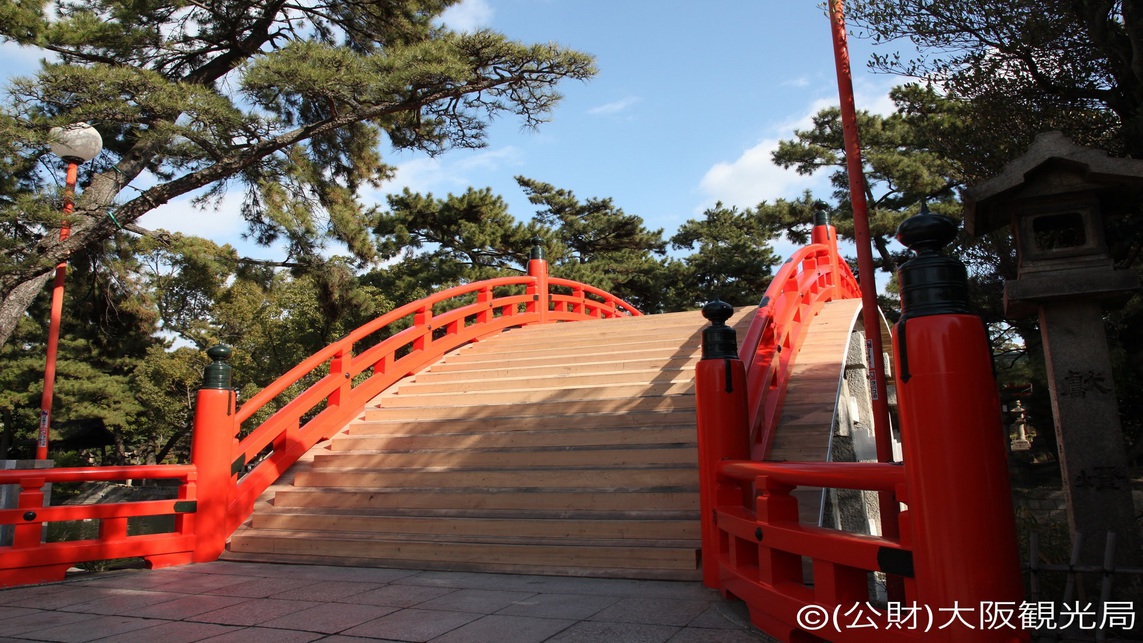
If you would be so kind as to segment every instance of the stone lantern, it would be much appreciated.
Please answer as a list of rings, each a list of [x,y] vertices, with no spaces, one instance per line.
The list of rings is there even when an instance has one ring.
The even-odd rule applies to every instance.
[[[1106,300],[1125,297],[1140,287],[1135,271],[1114,269],[1106,238],[1104,218],[1123,212],[1143,193],[1143,160],[1110,157],[1106,152],[1076,145],[1057,131],[1040,135],[1025,154],[1009,163],[999,175],[965,192],[965,229],[975,237],[1008,225],[1014,236],[1018,263],[1017,278],[1005,284],[1005,315],[1011,319],[1039,314],[1039,318],[1071,532],[1082,534],[1082,557],[1085,564],[1102,564],[1108,532],[1115,533],[1117,566],[1140,566],[1140,533],[1134,517],[1129,473],[1101,307]]]

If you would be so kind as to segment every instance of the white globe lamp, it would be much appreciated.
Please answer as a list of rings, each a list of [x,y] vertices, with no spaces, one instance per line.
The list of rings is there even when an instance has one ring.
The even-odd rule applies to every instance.
[[[50,148],[53,153],[66,161],[80,163],[92,160],[101,152],[103,143],[100,134],[96,129],[85,122],[81,122],[61,127],[53,127],[49,132],[49,142]]]

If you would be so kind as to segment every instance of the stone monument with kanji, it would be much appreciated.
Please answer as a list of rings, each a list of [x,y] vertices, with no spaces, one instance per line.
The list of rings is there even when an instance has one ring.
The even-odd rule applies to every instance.
[[[1073,535],[1082,534],[1081,562],[1085,564],[1103,564],[1109,532],[1114,540],[1116,567],[1140,565],[1140,531],[1134,515],[1129,472],[1103,318],[1103,305],[1139,290],[1139,281],[1133,270],[1115,270],[1107,244],[1104,220],[1134,207],[1143,193],[1143,160],[1110,157],[1106,152],[1076,145],[1059,132],[1041,134],[1025,154],[1009,163],[999,175],[965,192],[965,229],[977,236],[1005,226],[1011,227],[1017,251],[1018,277],[1005,283],[1005,315],[1012,318],[1038,314],[1045,357],[1069,523]]]

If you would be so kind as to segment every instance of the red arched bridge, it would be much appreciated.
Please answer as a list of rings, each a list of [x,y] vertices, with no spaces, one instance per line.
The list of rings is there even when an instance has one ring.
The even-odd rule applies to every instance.
[[[897,462],[878,462],[867,345],[857,282],[837,253],[834,230],[824,223],[778,272],[759,307],[735,312],[717,302],[703,311],[713,324],[706,328],[698,312],[644,316],[620,299],[581,283],[549,277],[544,259],[532,258],[527,275],[462,285],[396,309],[319,352],[238,407],[223,349],[215,348],[197,404],[191,464],[0,471],[0,484],[19,485],[18,508],[0,510],[0,523],[12,531],[11,545],[0,547],[0,586],[59,580],[70,566],[87,561],[141,556],[152,568],[223,559],[702,581],[748,603],[754,624],[785,641],[1022,640],[1015,629],[923,632],[892,628],[882,615],[876,628],[811,633],[800,616],[809,608],[833,615],[859,604],[897,601],[934,610],[989,601],[1020,601],[1020,586],[996,392],[981,320],[954,308],[925,308],[891,334],[877,313],[877,324],[895,355],[889,408],[898,418],[879,439],[894,446]],[[174,499],[44,507],[45,483],[160,479],[178,490]],[[45,522],[96,521],[99,533],[86,540],[43,542]],[[174,516],[170,532],[136,534],[132,524],[146,516]],[[291,391],[301,391],[262,422],[265,406]]]

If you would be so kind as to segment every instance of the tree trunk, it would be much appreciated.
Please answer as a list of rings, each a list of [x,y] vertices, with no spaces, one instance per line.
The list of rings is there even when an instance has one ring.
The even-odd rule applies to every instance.
[[[47,272],[14,287],[0,302],[0,346],[4,346],[17,327],[20,320],[33,301],[43,290],[46,283],[52,276],[53,272]]]
[[[0,429],[0,459],[9,459],[9,450],[14,442],[15,436],[13,417],[9,414],[4,414],[0,419],[0,425],[3,425]]]

